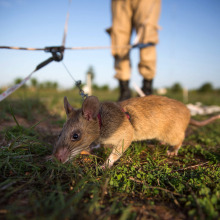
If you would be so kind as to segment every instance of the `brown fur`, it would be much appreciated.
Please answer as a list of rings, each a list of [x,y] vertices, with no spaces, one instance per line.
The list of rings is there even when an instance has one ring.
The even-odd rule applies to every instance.
[[[167,151],[168,155],[177,155],[178,151],[181,146],[185,136],[185,132],[190,120],[190,113],[185,105],[178,101],[164,97],[152,95],[138,98],[134,98],[118,103],[108,102],[100,103],[96,97],[92,96],[85,99],[81,109],[75,109],[70,105],[65,96],[64,101],[64,105],[67,115],[68,120],[64,125],[61,135],[54,149],[54,156],[59,160],[64,163],[82,151],[88,149],[92,143],[100,143],[106,145],[113,145],[113,149],[108,159],[104,165],[110,167],[120,158],[123,153],[130,145],[132,141],[137,141],[151,139],[156,139],[173,147],[173,151]],[[125,112],[128,112],[130,116],[130,121],[126,116]],[[77,134],[78,138],[76,141],[73,137]],[[99,115],[100,115],[101,121],[99,121]]]

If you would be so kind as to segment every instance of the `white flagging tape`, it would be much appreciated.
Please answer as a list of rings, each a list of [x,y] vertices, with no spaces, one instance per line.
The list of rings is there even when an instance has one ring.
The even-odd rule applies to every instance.
[[[0,101],[1,101],[3,100],[15,91],[26,83],[26,81],[28,81],[31,77],[34,72],[36,72],[36,70],[35,70],[30,74],[21,82],[15,85],[8,89],[4,92],[1,94],[0,95]]]
[[[140,97],[144,97],[146,95],[144,93],[138,85],[137,85],[134,81],[133,86],[136,91],[140,96]]]

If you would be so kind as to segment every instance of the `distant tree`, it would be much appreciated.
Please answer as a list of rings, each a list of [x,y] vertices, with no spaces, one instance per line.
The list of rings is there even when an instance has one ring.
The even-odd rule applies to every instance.
[[[105,85],[101,86],[101,90],[106,91],[110,90],[109,89],[109,87],[106,83]]]
[[[96,84],[93,84],[92,88],[95,90],[104,91],[108,91],[109,90],[109,86],[107,84],[100,86]]]
[[[47,80],[44,84],[44,87],[47,88],[51,88],[52,82],[48,81]]]
[[[182,92],[183,89],[180,83],[175,83],[170,89],[171,91],[176,93],[181,92]]]
[[[39,83],[38,86],[38,88],[42,89],[45,88],[44,83]]]
[[[36,78],[32,78],[31,81],[31,86],[35,88],[38,86],[38,82]]]
[[[22,82],[22,79],[21,78],[17,78],[14,80],[14,84],[18,84]]]
[[[97,84],[93,84],[92,87],[94,90],[99,90],[100,88]]]
[[[39,84],[38,83],[38,87],[41,89],[57,89],[58,87],[58,83],[56,82],[47,81]]]
[[[18,84],[22,82],[22,79],[21,78],[17,78],[14,80],[14,84]],[[27,86],[25,83],[22,87],[22,88],[26,88]]]
[[[200,92],[206,93],[207,92],[212,92],[213,91],[213,87],[211,83],[209,82],[205,83],[197,90]]]
[[[58,83],[57,82],[53,82],[52,87],[52,88],[57,89],[58,87]]]

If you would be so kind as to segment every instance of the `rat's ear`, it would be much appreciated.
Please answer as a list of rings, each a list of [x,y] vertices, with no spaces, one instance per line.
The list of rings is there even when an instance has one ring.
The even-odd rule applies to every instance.
[[[68,116],[73,112],[76,111],[74,109],[69,103],[66,96],[64,98],[64,106],[66,113],[67,117]]]
[[[98,98],[94,96],[90,96],[86,98],[83,103],[82,107],[82,111],[84,118],[88,120],[89,121],[96,118],[99,112],[100,103],[99,102]]]

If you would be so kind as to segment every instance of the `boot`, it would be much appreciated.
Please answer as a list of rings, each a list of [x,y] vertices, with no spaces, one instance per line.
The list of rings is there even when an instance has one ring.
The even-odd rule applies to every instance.
[[[152,87],[153,79],[149,80],[147,79],[143,79],[143,85],[142,90],[145,94],[147,96],[148,95],[152,95],[153,91]]]
[[[120,96],[118,100],[119,101],[123,101],[127,99],[131,98],[131,92],[129,88],[129,81],[125,81],[119,80],[120,92]]]

